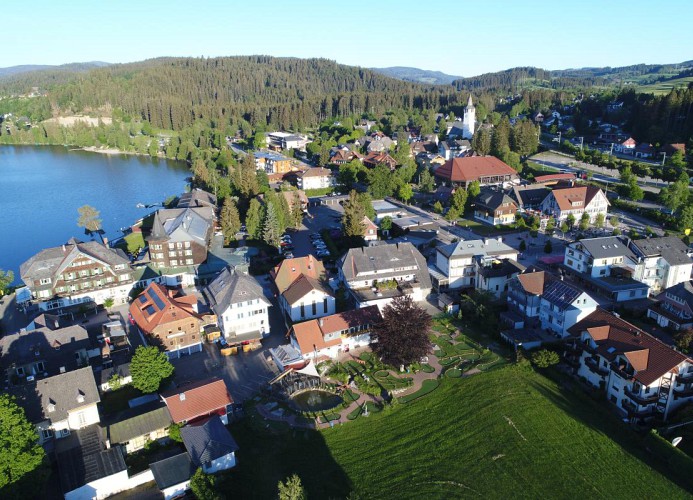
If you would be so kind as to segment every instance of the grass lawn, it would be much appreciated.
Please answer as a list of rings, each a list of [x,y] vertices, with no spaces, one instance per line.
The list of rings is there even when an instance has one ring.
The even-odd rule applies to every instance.
[[[470,214],[458,220],[456,225],[470,230],[479,235],[485,236],[490,235],[500,235],[518,231],[514,228],[505,226],[492,226],[480,222],[472,217],[474,216]]]
[[[133,232],[124,237],[125,248],[128,253],[133,253],[138,250],[145,247],[145,242],[141,232]]]
[[[224,476],[223,492],[242,498],[276,498],[276,484],[294,472],[301,477],[309,498],[345,498],[352,489],[363,498],[648,498],[688,498],[688,493],[657,471],[668,468],[660,457],[654,458],[645,451],[641,436],[630,431],[622,422],[584,394],[565,389],[525,365],[513,366],[461,379],[442,378],[438,388],[421,399],[320,432],[288,430],[281,435],[257,434],[247,422],[232,425],[231,432],[239,443],[238,468]],[[690,474],[679,478],[693,491],[693,481]]]
[[[143,393],[129,384],[123,386],[117,390],[104,393],[101,397],[101,401],[99,404],[101,415],[109,415],[129,408],[128,403],[129,400],[143,395]]]
[[[333,192],[334,188],[330,187],[325,188],[311,189],[305,191],[306,196],[309,197],[325,196]]]

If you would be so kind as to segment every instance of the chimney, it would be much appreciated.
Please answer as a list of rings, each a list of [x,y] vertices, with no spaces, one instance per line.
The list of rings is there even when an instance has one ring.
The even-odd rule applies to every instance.
[[[180,401],[185,401],[186,399],[185,393],[180,393],[179,396]]]
[[[63,243],[62,248],[63,253],[65,253],[66,249],[65,244],[64,245]]]
[[[105,445],[106,449],[110,449],[111,447],[110,440],[108,439],[105,440]]]
[[[62,374],[66,372],[66,370],[65,366],[61,366],[59,370],[60,373]]]
[[[104,234],[102,237],[104,246],[108,246],[108,239]]]
[[[321,318],[320,317],[319,322],[320,327],[322,327],[324,323],[323,320],[323,318]]]
[[[502,243],[502,236],[498,236],[497,239],[498,243]]]

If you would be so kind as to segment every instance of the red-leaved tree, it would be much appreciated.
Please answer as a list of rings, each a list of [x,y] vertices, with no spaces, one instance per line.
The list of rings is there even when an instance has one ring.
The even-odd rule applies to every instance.
[[[418,361],[430,351],[431,344],[428,335],[431,324],[431,316],[423,309],[414,303],[410,296],[395,297],[391,303],[385,306],[383,310],[383,320],[374,327],[373,338],[378,341],[372,346],[375,353],[386,362],[394,365],[409,364]]]

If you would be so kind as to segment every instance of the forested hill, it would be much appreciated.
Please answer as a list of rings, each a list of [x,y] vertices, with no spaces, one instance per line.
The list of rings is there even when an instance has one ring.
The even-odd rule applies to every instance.
[[[214,58],[162,58],[95,69],[58,84],[45,83],[52,106],[64,111],[76,112],[104,108],[119,108],[127,115],[149,120],[154,127],[179,130],[200,120],[210,123],[237,123],[244,119],[253,125],[266,124],[292,129],[299,129],[307,125],[314,125],[327,118],[367,112],[382,116],[388,109],[405,108],[435,108],[456,103],[459,97],[452,87],[425,86],[389,78],[366,69],[342,65],[323,59],[276,58],[265,56]],[[27,81],[36,86],[42,72],[35,72]],[[4,83],[0,80],[0,95]]]
[[[439,71],[426,70],[410,67],[398,67],[376,68],[370,68],[374,71],[398,79],[418,83],[444,85],[449,85],[454,81],[463,77],[449,75]]]
[[[24,75],[32,72],[53,70],[54,71],[76,72],[85,71],[94,68],[101,67],[109,65],[109,63],[97,61],[93,62],[79,63],[72,63],[61,65],[22,65],[0,68],[0,78],[5,78],[18,75]]]

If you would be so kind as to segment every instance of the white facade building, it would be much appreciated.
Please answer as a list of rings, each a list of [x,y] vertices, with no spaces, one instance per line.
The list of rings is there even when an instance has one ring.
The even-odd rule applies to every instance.
[[[693,269],[693,260],[691,256],[693,252],[682,240],[674,236],[633,240],[629,242],[629,247],[640,261],[633,278],[647,284],[654,292],[670,288],[680,283],[689,282]]]
[[[332,188],[335,184],[335,178],[330,170],[322,167],[310,168],[298,176],[298,187],[302,190],[321,189]]]
[[[565,338],[568,334],[568,329],[597,309],[597,303],[591,296],[562,280],[549,282],[545,287],[541,297],[539,313],[539,317],[542,329],[551,331],[560,338]]]

